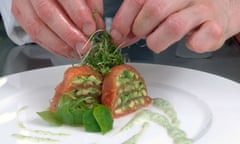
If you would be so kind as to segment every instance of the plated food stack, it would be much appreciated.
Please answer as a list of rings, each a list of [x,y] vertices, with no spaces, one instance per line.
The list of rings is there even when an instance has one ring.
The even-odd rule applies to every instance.
[[[64,78],[62,82],[56,87],[54,96],[52,99],[49,110],[53,112],[55,112],[60,99],[64,94],[67,94],[72,96],[76,98],[85,97],[91,97],[96,98],[99,102],[100,100],[101,95],[102,75],[97,72],[93,71],[91,67],[85,65],[83,66],[74,66],[67,69],[64,74]]]
[[[103,104],[110,108],[111,111],[114,118],[117,118],[133,112],[137,110],[150,104],[151,103],[151,99],[147,94],[147,89],[144,80],[136,70],[131,66],[126,64],[122,64],[114,67],[112,69],[105,77],[103,82],[102,93],[102,104]]]
[[[75,98],[90,97],[94,98],[101,103],[109,108],[114,118],[117,118],[128,114],[134,112],[142,107],[148,106],[152,102],[151,98],[147,95],[147,89],[144,80],[141,76],[136,69],[131,66],[126,64],[121,64],[123,65],[114,66],[109,73],[108,73],[103,77],[97,72],[93,71],[91,67],[85,65],[81,66],[74,66],[67,69],[64,75],[63,81],[56,87],[54,96],[52,99],[49,110],[52,112],[56,111],[59,101],[63,95],[68,95]]]
[[[90,38],[93,43],[91,48],[86,56],[82,60],[80,65],[74,65],[65,71],[63,80],[57,86],[55,89],[55,94],[51,101],[49,110],[38,113],[41,117],[50,123],[57,125],[67,124],[72,125],[83,125],[86,131],[93,132],[100,132],[105,133],[113,128],[113,118],[118,118],[134,112],[141,108],[149,105],[153,101],[148,95],[146,86],[144,80],[134,67],[124,63],[124,57],[119,48],[115,47],[111,42],[109,34],[105,32],[95,34]]]

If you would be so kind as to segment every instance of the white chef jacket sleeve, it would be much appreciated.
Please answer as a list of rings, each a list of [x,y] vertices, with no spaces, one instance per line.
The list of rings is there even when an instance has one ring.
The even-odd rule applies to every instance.
[[[0,10],[3,22],[6,32],[8,36],[12,41],[18,45],[22,45],[27,43],[31,43],[32,41],[31,39],[27,34],[19,25],[16,21],[13,15],[12,16],[11,8],[12,0],[0,0]]]

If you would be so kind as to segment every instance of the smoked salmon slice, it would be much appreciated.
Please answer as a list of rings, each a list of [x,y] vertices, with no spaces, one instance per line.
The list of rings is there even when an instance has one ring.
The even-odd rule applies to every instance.
[[[92,70],[92,68],[86,65],[82,65],[84,66],[73,66],[68,68],[65,72],[63,81],[59,84],[57,86],[55,89],[55,94],[51,101],[49,109],[49,111],[54,112],[56,111],[58,104],[60,99],[63,94],[70,93],[74,95],[74,97],[85,97],[89,96],[94,97],[100,101],[101,93],[102,77],[99,73]]]
[[[131,66],[126,64],[121,64],[123,65],[118,65],[113,67],[109,73],[105,75],[103,82],[102,89],[102,93],[101,102],[110,109],[114,118],[117,118],[128,114],[134,112],[140,108],[148,106],[152,101],[152,100],[148,95],[146,86],[144,80],[141,76],[136,69]]]

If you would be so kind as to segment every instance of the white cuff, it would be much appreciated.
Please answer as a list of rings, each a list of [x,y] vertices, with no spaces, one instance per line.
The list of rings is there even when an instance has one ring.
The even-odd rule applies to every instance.
[[[27,43],[31,43],[32,41],[30,37],[27,34],[19,25],[16,21],[14,17],[11,12],[11,8],[12,0],[0,0],[0,10],[2,17],[2,18],[6,32],[10,39],[15,43],[19,45],[22,45]]]

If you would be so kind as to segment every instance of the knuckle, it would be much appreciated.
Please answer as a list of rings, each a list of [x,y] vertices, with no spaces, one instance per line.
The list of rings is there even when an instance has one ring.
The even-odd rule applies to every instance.
[[[224,43],[223,32],[221,28],[219,27],[213,26],[215,27],[211,27],[211,25],[208,25],[209,30],[207,31],[205,31],[205,36],[206,34],[209,35],[205,37],[208,37],[208,42],[205,43],[205,44],[198,41],[197,37],[189,39],[187,42],[188,47],[192,50],[197,53],[201,53],[213,51],[221,47]]]
[[[155,1],[157,2],[152,3],[154,2],[150,2],[146,3],[146,4],[143,9],[143,12],[144,10],[146,16],[152,17],[156,19],[156,18],[160,18],[165,15],[166,12],[168,7],[169,7],[168,4],[168,2],[164,1]]]
[[[180,17],[174,15],[172,16],[171,16],[165,21],[166,27],[168,30],[170,32],[177,37],[182,36],[184,33],[185,28],[186,30],[187,23]]]
[[[145,7],[146,11],[148,15],[154,18],[157,18],[162,15],[162,14],[164,10],[164,8],[160,8],[164,6],[163,5],[149,4],[149,5]]]
[[[219,40],[222,38],[223,34],[223,30],[218,24],[214,23],[212,23],[212,28],[210,28],[210,32],[213,38],[218,41]]]
[[[52,9],[49,3],[49,1],[41,0],[37,2],[35,6],[35,9],[37,14],[40,18],[45,20],[47,21],[52,19],[53,17],[53,7]]]

